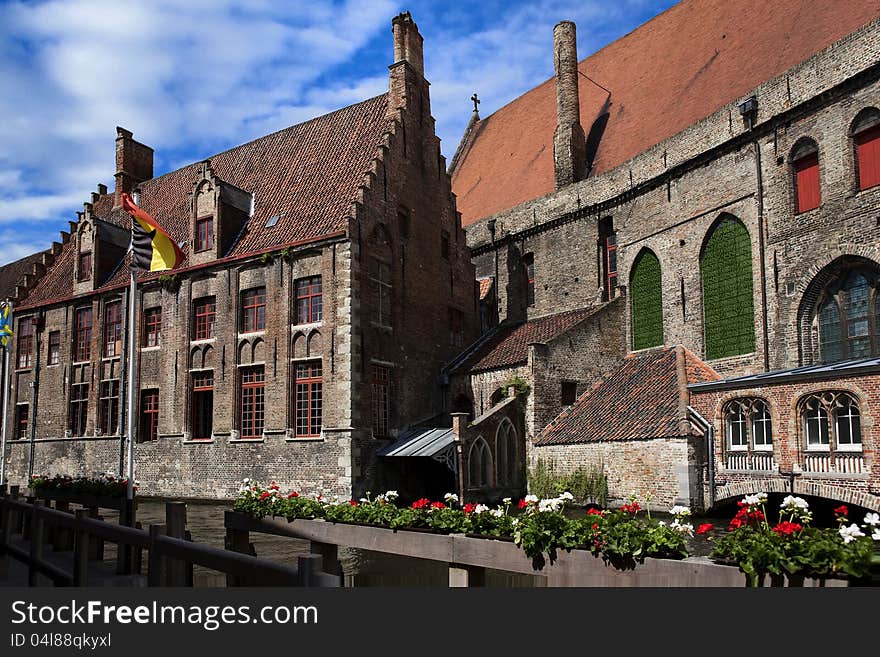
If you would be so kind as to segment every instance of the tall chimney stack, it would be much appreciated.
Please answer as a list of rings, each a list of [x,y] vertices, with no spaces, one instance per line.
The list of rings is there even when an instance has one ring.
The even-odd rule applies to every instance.
[[[417,26],[413,20],[411,15],[408,11],[400,14],[392,20],[394,44],[394,63],[406,61],[419,76],[424,77],[423,51],[423,39],[418,30]]]
[[[557,124],[554,134],[554,150],[555,184],[556,189],[583,179],[585,172],[586,149],[585,136],[579,117],[578,63],[576,41],[576,27],[572,21],[562,21],[554,27],[554,60],[556,79],[557,109]]]
[[[116,162],[114,207],[121,207],[121,196],[123,192],[131,193],[138,184],[153,177],[153,149],[134,140],[132,132],[117,126],[116,151]]]

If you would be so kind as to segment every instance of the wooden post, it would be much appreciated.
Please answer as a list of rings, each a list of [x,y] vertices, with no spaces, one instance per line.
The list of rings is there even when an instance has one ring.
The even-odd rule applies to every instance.
[[[225,549],[245,554],[250,554],[249,532],[233,529],[227,527],[225,543]],[[226,581],[227,587],[244,586],[249,583],[244,578],[235,576],[227,573]]]
[[[334,544],[325,543],[317,541],[311,541],[310,548],[311,553],[320,555],[322,557],[323,571],[327,573],[338,575],[341,582],[343,576],[341,564],[338,558],[338,546]]]
[[[163,557],[162,559],[156,538],[163,534],[162,527],[155,525],[149,525],[149,535],[150,541],[149,545],[148,566],[148,586],[153,587],[165,586]]]
[[[56,526],[51,529],[51,541],[54,551],[67,551],[72,549],[72,536],[69,530],[63,527]],[[70,506],[69,502],[63,501],[55,501],[55,509],[62,512],[70,513]]]
[[[168,502],[166,505],[166,535],[175,538],[184,539],[186,531],[186,504],[181,502]],[[186,586],[186,569],[187,563],[179,560],[172,559],[168,559],[166,565],[166,584],[170,586]]]
[[[0,578],[4,578],[8,577],[8,569],[9,557],[7,553],[6,548],[11,539],[12,528],[11,523],[11,510],[8,502],[8,498],[4,495],[0,500]]]
[[[24,540],[30,540],[31,522],[33,518],[33,510],[29,513],[22,513],[23,518],[21,535]],[[27,496],[26,499],[27,504],[31,506],[32,510],[36,498],[33,496]]]
[[[132,574],[140,575],[142,571],[143,553],[143,549],[141,546],[133,547],[132,560]],[[142,526],[140,522],[135,522],[134,528],[142,531]]]
[[[455,588],[460,587],[481,587],[485,586],[485,568],[477,566],[468,566],[456,564],[449,564],[449,587]]]
[[[103,539],[99,537],[95,537],[95,540],[90,542],[90,548],[91,550],[90,559],[98,561],[103,561],[104,557],[104,543]],[[88,517],[97,520],[101,520],[99,513],[99,509],[96,507],[88,507]]]
[[[117,574],[131,574],[132,568],[132,546],[125,544],[119,544],[117,551]],[[132,499],[125,499],[120,507],[119,518],[119,526],[134,527],[134,517],[135,501]]]
[[[90,552],[89,547],[89,535],[88,530],[82,527],[82,521],[88,517],[88,511],[84,509],[79,509],[75,511],[75,519],[76,525],[74,530],[73,545],[73,585],[78,587],[87,586],[88,578],[88,565]]]
[[[43,556],[43,543],[45,536],[45,526],[44,519],[38,515],[38,510],[46,505],[43,500],[35,500],[31,497],[32,503],[29,525],[29,531],[30,549],[28,569],[28,586],[32,587],[37,586],[38,582],[37,578],[38,574],[37,566],[42,562]]]
[[[322,569],[322,556],[315,554],[311,554],[304,556],[299,556],[297,561],[298,569],[298,586],[308,587],[316,585],[317,578]]]

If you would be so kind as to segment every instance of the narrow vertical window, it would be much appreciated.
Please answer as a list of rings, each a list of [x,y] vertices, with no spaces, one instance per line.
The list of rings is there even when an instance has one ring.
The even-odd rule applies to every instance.
[[[370,275],[372,303],[372,311],[371,318],[373,322],[382,326],[390,327],[392,320],[391,306],[392,302],[392,293],[391,270],[390,265],[375,258],[370,262]]]
[[[84,436],[86,431],[87,424],[88,408],[89,384],[87,383],[75,383],[71,385],[71,389],[69,407],[69,427],[73,436]]]
[[[81,282],[86,281],[91,279],[92,265],[92,256],[91,252],[84,252],[79,254],[77,270],[77,280]]]
[[[240,376],[240,436],[244,439],[262,438],[264,425],[264,371],[263,366],[242,369]]]
[[[374,365],[372,383],[372,428],[375,437],[385,437],[389,436],[390,412],[390,385],[391,375],[390,368],[382,366]]]
[[[122,324],[121,301],[116,301],[106,303],[104,307],[103,357],[111,357],[121,355],[122,347]]]
[[[18,333],[16,340],[17,367],[18,369],[33,367],[35,355],[34,351],[35,347],[35,321],[33,317],[26,317],[19,320]]]
[[[320,361],[304,363],[297,363],[295,367],[295,380],[294,384],[295,404],[295,436],[300,437],[313,437],[320,436],[322,423],[322,365]]]
[[[703,250],[700,262],[701,277],[703,292],[703,312],[705,349],[706,359],[713,359],[749,353],[755,350],[754,307],[751,244],[747,228],[735,217],[726,214],[713,228]]]
[[[192,373],[192,439],[197,440],[208,439],[212,438],[213,412],[213,371]]]
[[[206,216],[197,219],[196,224],[196,246],[195,251],[205,251],[214,248],[214,220],[213,216]]]
[[[526,292],[526,305],[532,308],[535,304],[535,259],[533,253],[528,253],[523,256],[523,262]]]
[[[568,406],[575,403],[577,396],[577,381],[562,381],[560,393],[561,397],[561,402],[563,406]]]
[[[631,318],[633,351],[663,345],[663,316],[661,268],[658,258],[652,251],[645,249],[635,259],[631,279]]]
[[[90,352],[92,328],[92,308],[90,307],[76,309],[74,313],[74,324],[73,347],[74,355],[73,360],[76,362],[88,361],[90,358]]]
[[[160,345],[162,310],[160,307],[146,309],[143,314],[143,326],[141,343],[143,347],[154,347]]]
[[[612,217],[605,217],[599,221],[599,245],[601,257],[601,269],[603,276],[602,286],[603,290],[603,300],[609,300],[615,296],[617,285],[617,254],[616,235],[614,230]]]
[[[296,294],[296,323],[300,324],[321,322],[322,318],[323,305],[322,294],[322,277],[319,275],[296,280],[295,286]]]
[[[856,163],[858,174],[859,189],[863,190],[880,185],[880,123],[862,131],[854,136],[856,155]]]
[[[17,440],[24,440],[28,438],[29,416],[29,404],[17,404],[15,408],[14,431],[13,438]]]
[[[48,354],[47,365],[55,365],[60,363],[60,339],[61,341],[60,331],[53,331],[49,333],[48,340]]]
[[[804,430],[806,438],[806,449],[811,450],[828,451],[830,443],[828,425],[828,413],[825,407],[819,400],[814,398],[806,403],[803,411]]]
[[[793,163],[795,182],[795,192],[797,213],[802,213],[820,207],[820,188],[818,152],[814,151],[797,159]]]
[[[215,337],[215,300],[213,296],[207,298],[197,299],[193,304],[193,340],[201,340]]]
[[[158,437],[159,403],[159,389],[149,389],[141,391],[141,413],[138,438],[140,442],[156,441]]]
[[[115,435],[117,432],[117,427],[119,416],[119,380],[101,380],[99,390],[100,394],[99,399],[99,425],[105,435]]]
[[[243,333],[261,331],[265,329],[266,312],[266,287],[260,287],[243,291],[241,294],[241,314],[240,331]]]

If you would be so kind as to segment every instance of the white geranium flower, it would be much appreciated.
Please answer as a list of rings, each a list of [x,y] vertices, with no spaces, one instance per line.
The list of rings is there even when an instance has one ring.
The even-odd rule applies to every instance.
[[[869,526],[874,527],[880,524],[880,514],[871,512],[866,514],[864,519],[864,523]]]
[[[841,527],[838,531],[845,544],[848,544],[857,538],[865,536],[865,535],[856,524],[852,523],[849,527]]]
[[[875,541],[880,541],[880,527],[875,527],[875,528],[871,536],[871,538]]]
[[[802,498],[789,495],[784,498],[784,499],[781,505],[781,509],[790,511],[797,510],[805,510],[809,509],[807,501]]]
[[[369,499],[365,497],[361,497],[359,501],[361,503],[368,503],[369,501]]]
[[[680,505],[675,505],[670,510],[670,514],[677,516],[688,516],[692,513],[688,507]]]
[[[497,517],[501,517],[504,515],[504,511],[501,509],[491,509],[489,512],[491,516]],[[880,532],[880,530],[877,531]]]
[[[487,505],[483,504],[477,504],[474,510],[475,514],[480,514],[489,511],[489,507]]]
[[[390,490],[385,493],[384,496],[388,501],[394,501],[392,500],[399,498],[398,491],[394,490]]]
[[[535,495],[525,495],[524,501],[527,503],[531,503],[538,502],[539,498]]]
[[[694,530],[693,525],[689,523],[680,523],[677,518],[670,526],[671,527],[680,533],[690,536],[693,536]]]
[[[567,491],[560,494],[559,497],[560,500],[569,501],[573,500],[574,498],[572,494]]]
[[[447,502],[458,502],[459,499],[457,495],[453,493],[446,493],[444,496],[444,500]]]
[[[767,498],[766,494],[762,493],[756,493],[758,494],[748,495],[744,496],[743,501],[746,505],[752,506],[764,503]]]
[[[658,521],[658,525],[661,526],[666,526],[667,523],[666,522],[661,520],[662,521]]]
[[[512,498],[510,497],[506,497],[501,501],[505,504],[509,504],[512,502]]]
[[[243,483],[246,485],[250,483],[251,482],[250,478],[246,477],[243,479]]]
[[[539,501],[538,506],[538,510],[541,512],[553,511],[553,512],[557,511],[561,508],[562,504],[561,500],[557,498],[551,498],[549,499],[543,499]]]

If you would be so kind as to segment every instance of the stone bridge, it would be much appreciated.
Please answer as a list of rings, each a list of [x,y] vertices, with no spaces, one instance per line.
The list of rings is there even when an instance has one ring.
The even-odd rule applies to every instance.
[[[837,485],[831,482],[822,482],[814,480],[802,480],[797,477],[792,479],[788,477],[756,477],[743,481],[730,482],[716,487],[715,498],[716,505],[722,502],[738,499],[748,494],[759,492],[801,495],[823,498],[850,505],[862,507],[880,513],[880,496],[867,491],[843,485]]]

